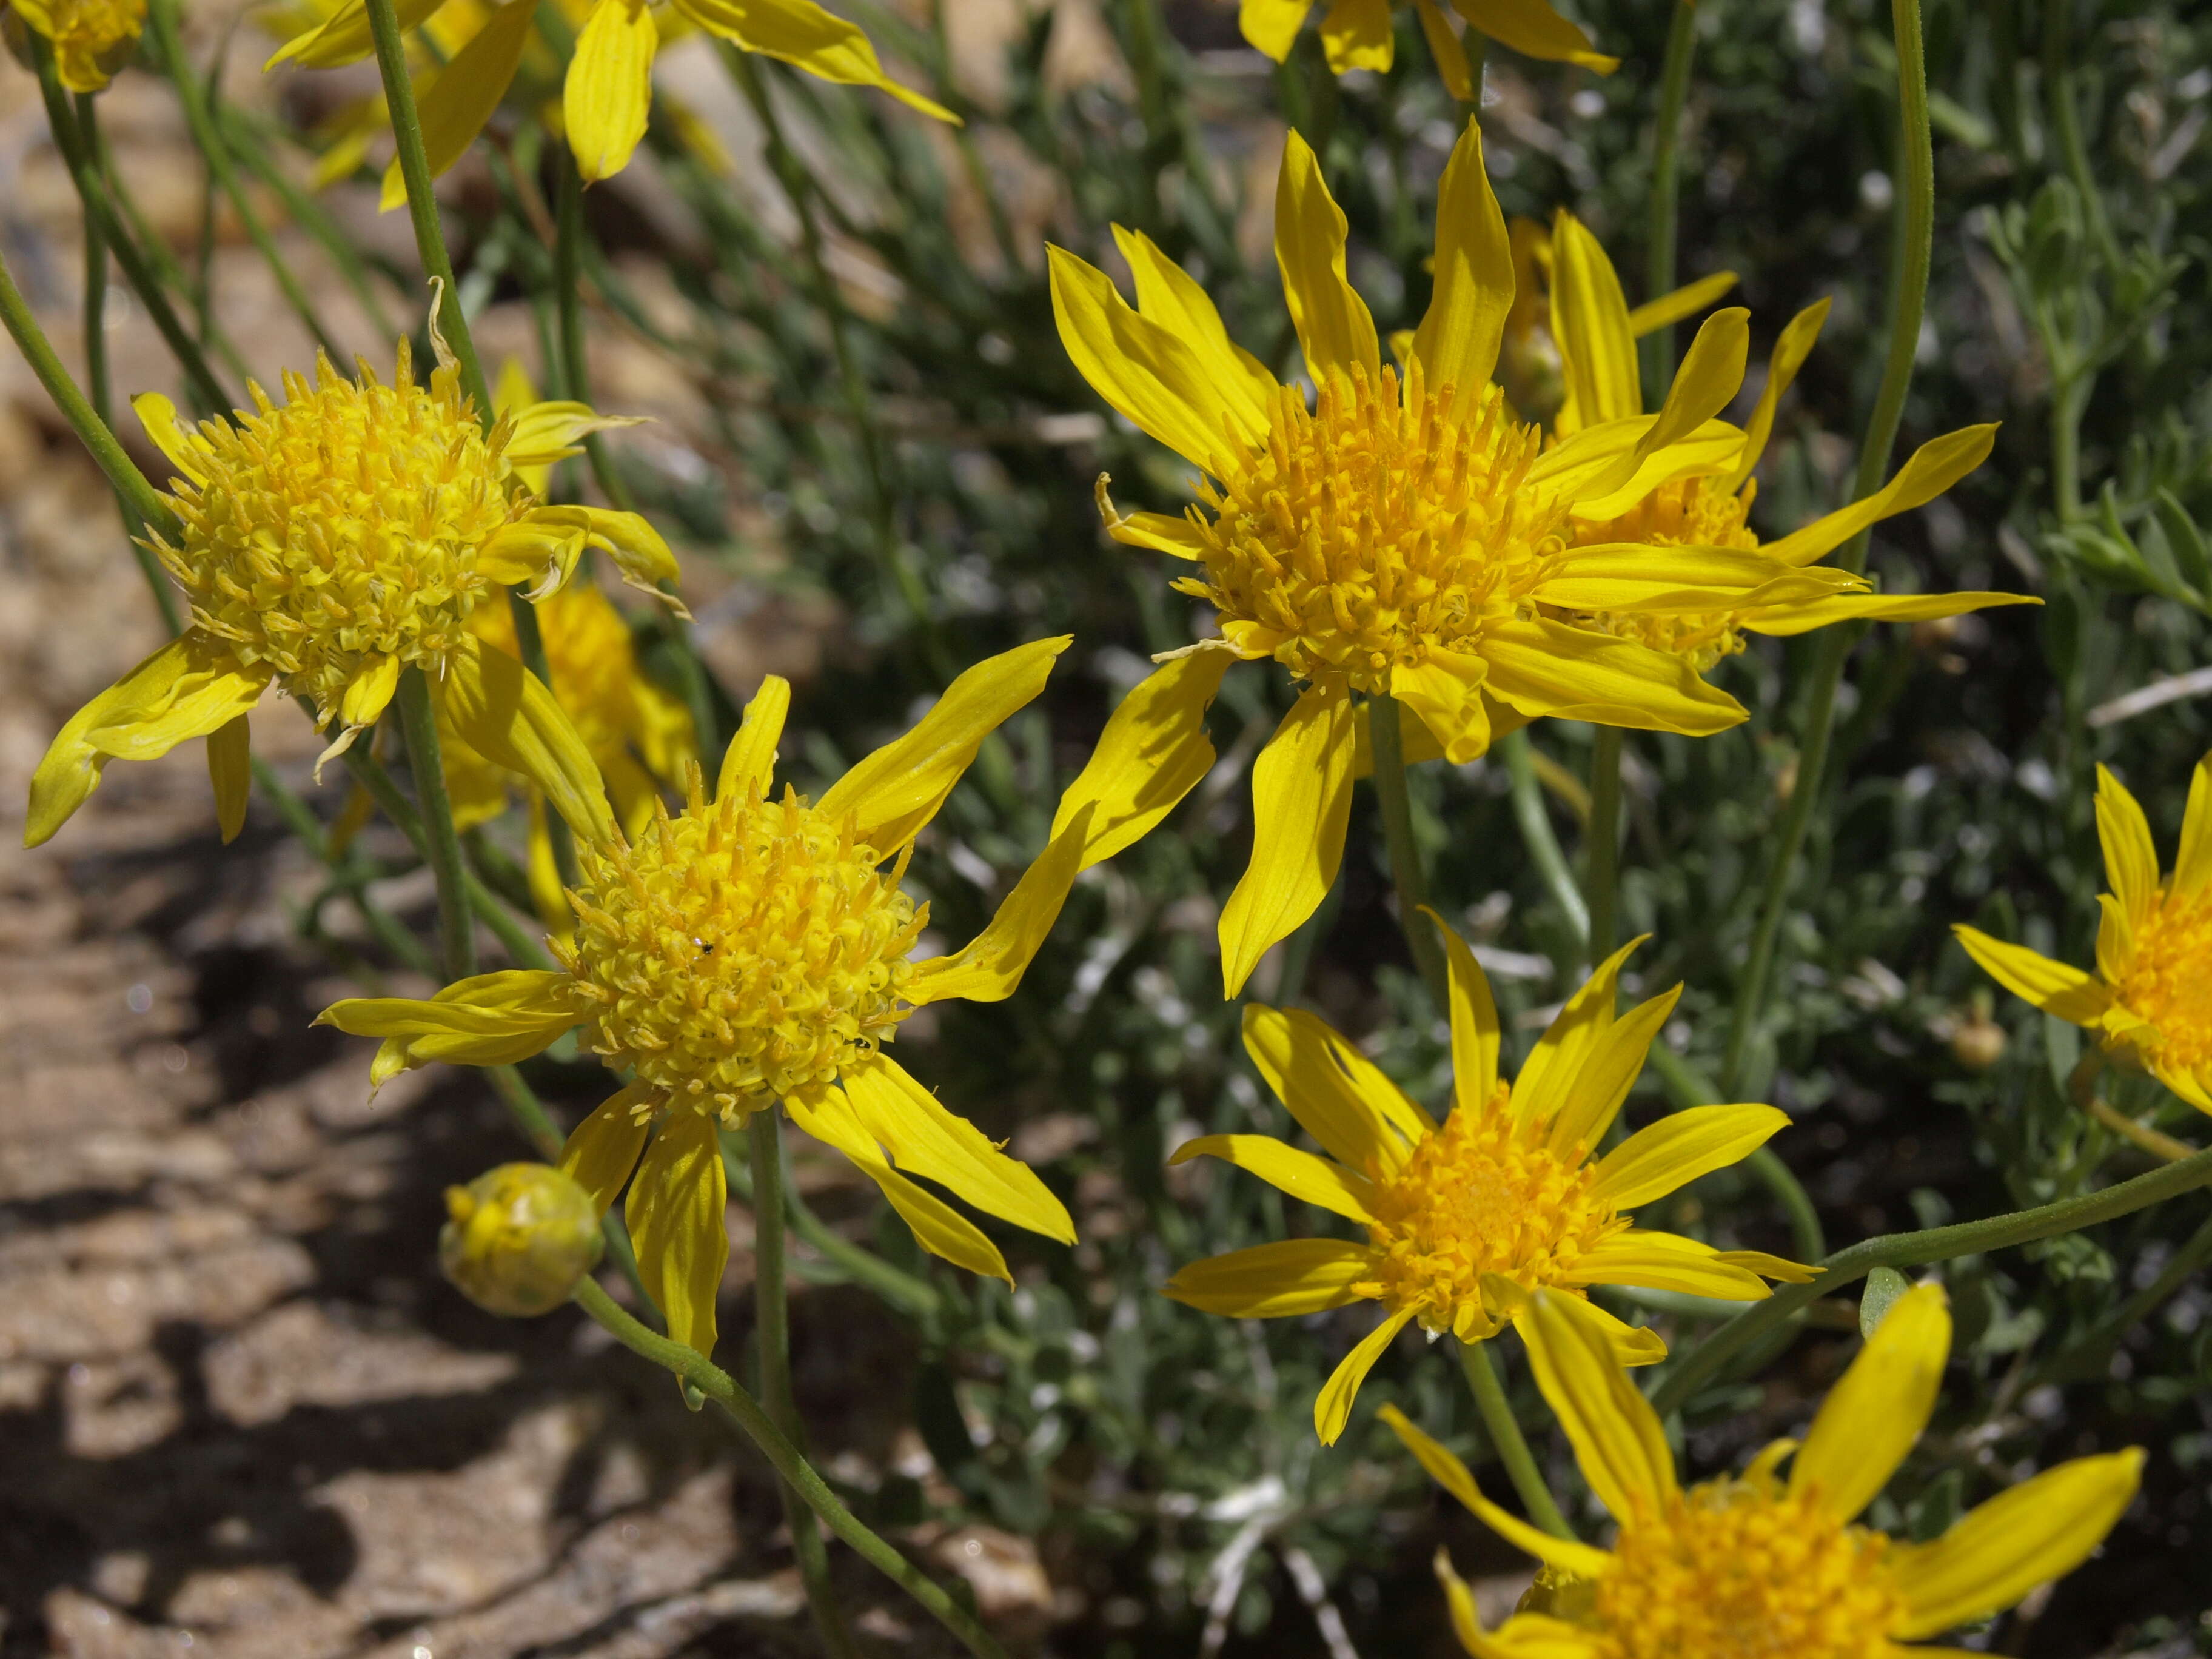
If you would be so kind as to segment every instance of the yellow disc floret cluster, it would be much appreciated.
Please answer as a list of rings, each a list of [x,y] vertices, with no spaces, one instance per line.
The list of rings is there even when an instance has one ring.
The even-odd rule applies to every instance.
[[[1905,1607],[1884,1563],[1889,1540],[1881,1534],[1837,1522],[1809,1502],[1788,1498],[1770,1476],[1703,1484],[1672,1499],[1664,1513],[1640,1515],[1625,1523],[1613,1548],[1614,1566],[1595,1583],[1594,1623],[1604,1632],[1599,1650],[1611,1659],[1875,1659],[1900,1651],[1886,1635],[1901,1623]]]
[[[1369,1233],[1378,1259],[1376,1280],[1358,1287],[1395,1311],[1412,1310],[1427,1330],[1487,1336],[1494,1322],[1482,1316],[1481,1279],[1486,1274],[1501,1275],[1528,1291],[1563,1287],[1581,1257],[1631,1224],[1589,1192],[1597,1179],[1576,1147],[1571,1158],[1555,1155],[1541,1142],[1540,1131],[1515,1126],[1507,1103],[1509,1085],[1500,1083],[1497,1099],[1487,1112],[1456,1111],[1415,1149],[1403,1169],[1377,1191]]]
[[[313,700],[319,723],[335,718],[346,690],[386,659],[438,673],[447,653],[462,640],[471,611],[495,584],[476,568],[480,550],[529,504],[504,455],[507,424],[485,434],[453,368],[440,368],[426,387],[413,381],[404,341],[393,385],[383,386],[363,362],[358,382],[343,378],[325,357],[313,385],[288,372],[281,406],[252,386],[257,413],[202,424],[206,449],[192,458],[199,477],[179,479],[173,501],[182,525],[181,546],[156,539],[155,550],[191,599],[196,626],[227,641],[241,665],[270,668],[293,693]]]
[[[1660,546],[1705,546],[1756,551],[1760,541],[1747,523],[1756,493],[1755,480],[1733,494],[1713,477],[1693,477],[1664,483],[1620,519],[1579,526],[1574,540],[1579,546],[1630,542]],[[1576,617],[1578,623],[1686,658],[1699,674],[1745,647],[1735,611],[1691,613],[1595,613]]]
[[[2129,1041],[2146,1049],[2145,1059],[2174,1072],[2190,1073],[2212,1066],[2212,976],[2205,969],[2212,959],[2212,887],[2177,893],[2171,884],[2151,900],[2147,913],[2134,921],[2131,960],[2112,983],[2119,1007],[2147,1024],[2151,1030],[2130,1032]]]
[[[781,799],[760,800],[735,791],[708,806],[696,781],[685,811],[672,819],[664,811],[635,844],[582,848],[584,884],[574,904],[579,922],[572,945],[556,947],[589,1009],[584,1041],[614,1068],[634,1067],[638,1079],[733,1123],[778,1098],[833,1079],[859,1053],[873,1050],[908,1012],[901,994],[913,969],[904,959],[927,921],[872,847],[855,842],[850,823],[830,817],[788,789]]]
[[[1324,379],[1313,411],[1295,388],[1277,388],[1266,446],[1218,462],[1224,483],[1199,486],[1214,522],[1200,524],[1206,574],[1176,585],[1218,609],[1226,636],[1265,643],[1294,675],[1307,679],[1343,676],[1355,690],[1387,690],[1393,665],[1417,666],[1432,647],[1451,649],[1470,641],[1487,621],[1507,620],[1524,610],[1523,596],[1546,575],[1568,526],[1564,509],[1525,479],[1542,448],[1541,434],[1512,420],[1495,387],[1487,388],[1462,417],[1451,415],[1451,387],[1428,389],[1415,362],[1402,389],[1395,370],[1386,367],[1376,386],[1361,372]]]

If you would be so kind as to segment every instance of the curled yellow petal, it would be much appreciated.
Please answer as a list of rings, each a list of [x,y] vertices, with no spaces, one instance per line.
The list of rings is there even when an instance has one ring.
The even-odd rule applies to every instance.
[[[1081,867],[1090,826],[1086,808],[1033,862],[1000,905],[988,927],[957,953],[919,963],[903,993],[916,1006],[955,999],[988,1003],[1011,997],[1054,923]]]
[[[1762,548],[1767,556],[1791,563],[1808,563],[1844,544],[1861,530],[1879,520],[1927,503],[1979,465],[1993,450],[1995,423],[1966,428],[1937,438],[1920,447],[1887,485],[1873,494]]]
[[[1610,1570],[1613,1559],[1608,1553],[1570,1540],[1559,1539],[1497,1506],[1484,1497],[1473,1474],[1454,1453],[1413,1425],[1395,1405],[1385,1405],[1377,1413],[1432,1479],[1499,1535],[1538,1559],[1581,1577],[1597,1577]]]
[[[343,1000],[323,1010],[314,1023],[331,1025],[351,1035],[386,1039],[372,1067],[372,1083],[380,1085],[398,1072],[434,1062],[483,1066],[512,1064],[541,1052],[583,1017],[573,994],[574,981],[566,973],[541,970],[506,970],[458,980],[429,999],[373,998]]]
[[[1266,951],[1304,922],[1325,896],[1340,863],[1348,819],[1352,753],[1352,706],[1343,682],[1310,685],[1278,727],[1253,767],[1254,839],[1250,864],[1223,909],[1218,924],[1225,995],[1235,998]]]
[[[1687,283],[1631,310],[1628,319],[1631,334],[1639,338],[1693,316],[1729,292],[1740,280],[1734,271],[1721,271]]]
[[[1313,1415],[1316,1434],[1322,1445],[1333,1445],[1340,1436],[1360,1386],[1368,1372],[1413,1316],[1413,1309],[1394,1312],[1344,1357],[1316,1397]]]
[[[294,60],[308,68],[333,68],[360,61],[374,53],[374,41],[363,0],[346,0],[325,21],[285,43],[266,63],[265,70]],[[428,21],[443,4],[445,0],[396,0],[394,9],[398,27],[403,33]]]
[[[197,484],[204,484],[207,477],[202,464],[208,446],[205,439],[183,427],[177,420],[175,406],[170,398],[157,393],[143,393],[132,398],[132,406],[149,437],[185,478]]]
[[[240,714],[207,737],[207,755],[210,780],[216,799],[221,835],[225,845],[234,840],[244,827],[250,802],[252,782],[250,729],[247,717]]]
[[[681,617],[690,615],[679,599],[660,591],[659,584],[675,582],[681,570],[666,542],[646,519],[635,513],[577,506],[555,506],[533,507],[522,522],[581,536],[588,544],[608,552],[626,584],[653,595]]]
[[[1110,718],[1085,767],[1064,793],[1052,823],[1055,840],[1086,810],[1091,812],[1082,860],[1085,867],[1100,862],[1138,841],[1160,822],[1211,769],[1217,756],[1206,732],[1205,716],[1237,654],[1226,647],[1171,658],[1128,692]]]

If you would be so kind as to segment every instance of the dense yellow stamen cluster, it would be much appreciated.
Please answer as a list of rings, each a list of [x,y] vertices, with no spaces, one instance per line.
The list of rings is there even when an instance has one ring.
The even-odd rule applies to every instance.
[[[1894,1651],[1886,1634],[1899,1624],[1905,1607],[1883,1562],[1889,1541],[1881,1534],[1838,1523],[1803,1502],[1790,1500],[1771,1479],[1717,1481],[1693,1488],[1673,1501],[1666,1513],[1627,1518],[1613,1548],[1615,1566],[1595,1584],[1594,1622],[1603,1632],[1601,1651],[1611,1659],[1875,1659]]]
[[[881,872],[878,853],[793,792],[764,802],[738,791],[708,806],[695,782],[686,811],[672,820],[665,811],[635,845],[581,849],[585,864],[574,945],[556,949],[592,1007],[584,1040],[611,1065],[732,1122],[787,1094],[833,1079],[859,1053],[873,1050],[907,1014],[901,995],[912,970],[905,958],[928,916],[897,888],[897,871]]]
[[[227,641],[245,665],[270,665],[294,693],[311,698],[323,723],[333,719],[347,686],[386,656],[436,671],[463,635],[470,612],[494,583],[475,568],[482,546],[526,504],[503,456],[507,427],[485,434],[453,370],[440,368],[425,388],[411,380],[404,344],[394,386],[382,386],[364,362],[356,383],[320,359],[315,385],[288,372],[282,407],[252,386],[257,414],[203,424],[208,447],[192,459],[206,482],[180,481],[173,501],[182,524],[181,547],[157,542],[157,551],[191,598],[196,625]]]
[[[1756,491],[1755,481],[1733,495],[1712,477],[1697,477],[1663,483],[1628,514],[1616,520],[1577,526],[1577,545],[1635,542],[1660,546],[1694,545],[1755,550],[1760,544],[1747,521]],[[1585,625],[1690,659],[1699,673],[1745,647],[1735,624],[1739,612],[1717,611],[1690,614],[1594,614],[1577,619]]]
[[[1514,422],[1495,387],[1486,388],[1463,417],[1450,415],[1451,388],[1427,389],[1415,363],[1402,390],[1395,370],[1383,368],[1379,388],[1356,373],[1349,381],[1327,376],[1311,412],[1294,389],[1278,391],[1266,447],[1228,459],[1221,487],[1199,486],[1215,521],[1203,524],[1206,575],[1176,584],[1218,607],[1226,635],[1261,629],[1278,658],[1301,679],[1343,675],[1356,690],[1386,689],[1391,666],[1419,665],[1431,647],[1464,647],[1486,621],[1512,617],[1564,544],[1565,510],[1525,478],[1542,445],[1537,429]]]
[[[1395,1310],[1413,1310],[1426,1329],[1486,1336],[1497,1328],[1496,1312],[1482,1314],[1482,1275],[1499,1274],[1530,1291],[1545,1287],[1562,1288],[1581,1256],[1629,1223],[1589,1194],[1595,1176],[1579,1158],[1554,1156],[1534,1129],[1516,1130],[1508,1109],[1508,1086],[1503,1083],[1490,1111],[1458,1110],[1415,1150],[1403,1170],[1380,1188],[1371,1209],[1370,1242],[1379,1256],[1376,1280],[1360,1288]]]
[[[2179,895],[2168,888],[2155,897],[2147,916],[2134,923],[2132,959],[2112,985],[2121,1007],[2148,1024],[2156,1034],[2154,1051],[2146,1054],[2159,1065],[2184,1073],[2212,1066],[2212,979],[2204,969],[2212,958],[2212,888]],[[2148,1048],[2141,1035],[2131,1040]]]

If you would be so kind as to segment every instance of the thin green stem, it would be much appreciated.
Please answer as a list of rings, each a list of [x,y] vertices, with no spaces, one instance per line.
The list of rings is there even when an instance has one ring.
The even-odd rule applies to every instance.
[[[1373,777],[1399,908],[1399,923],[1437,1012],[1449,1010],[1449,983],[1441,940],[1421,912],[1427,903],[1426,880],[1413,826],[1402,744],[1403,717],[1399,702],[1386,694],[1375,694],[1368,699]]]
[[[1511,784],[1511,805],[1525,848],[1544,884],[1565,917],[1578,945],[1586,945],[1590,934],[1590,915],[1550,822],[1527,732],[1523,730],[1507,734],[1495,747],[1507,767]]]
[[[1622,763],[1624,735],[1618,726],[1596,726],[1591,763],[1589,815],[1586,836],[1586,878],[1584,887],[1589,917],[1588,957],[1594,963],[1611,954],[1616,937]]]
[[[112,426],[112,395],[106,325],[106,301],[108,282],[106,244],[97,216],[88,212],[83,216],[83,281],[82,309],[83,348],[87,368],[87,390],[91,407],[103,425]],[[90,132],[96,119],[94,94],[80,94],[76,102],[80,132]]]
[[[1744,1348],[1781,1328],[1809,1303],[1850,1285],[1878,1266],[1901,1269],[2008,1248],[2087,1228],[2212,1184],[2212,1150],[2100,1191],[1971,1223],[1871,1238],[1826,1258],[1820,1276],[1810,1284],[1782,1285],[1668,1366],[1650,1398],[1662,1416],[1675,1412]]]
[[[2098,190],[2081,126],[2075,94],[2069,27],[2074,9],[2068,0],[2044,0],[2045,34],[2042,66],[2050,103],[2052,129],[2066,172],[2080,196],[2093,238],[2107,270],[2117,271],[2123,262],[2120,248]]]
[[[440,744],[428,680],[419,666],[410,665],[401,672],[396,698],[417,795],[425,856],[436,880],[444,967],[448,981],[471,977],[477,970],[473,921],[464,887],[466,873],[442,770]]]
[[[1004,1650],[967,1608],[854,1516],[749,1393],[697,1352],[657,1335],[621,1309],[596,1281],[587,1277],[578,1285],[574,1298],[588,1315],[633,1352],[664,1368],[720,1407],[768,1458],[777,1472],[832,1532],[915,1600],[977,1659],[1006,1659]]]
[[[923,1279],[903,1272],[872,1252],[838,1234],[808,1206],[794,1185],[785,1189],[785,1205],[792,1232],[845,1275],[910,1319],[927,1320],[939,1311],[942,1303],[936,1291]]]
[[[349,244],[331,215],[266,153],[265,136],[253,120],[227,104],[216,114],[228,152],[283,203],[286,215],[322,248],[336,270],[359,302],[378,334],[394,338],[401,331],[391,318],[380,295],[368,279],[368,267],[358,249]]]
[[[1654,143],[1651,192],[1647,206],[1645,300],[1658,299],[1676,286],[1680,173],[1684,120],[1696,43],[1698,11],[1693,0],[1674,0],[1662,65]],[[1672,372],[1674,332],[1670,326],[1654,331],[1642,343],[1644,378],[1647,387],[1663,386]]]
[[[1793,1236],[1794,1247],[1800,1260],[1808,1263],[1820,1261],[1828,1253],[1823,1227],[1809,1194],[1784,1160],[1769,1148],[1761,1146],[1743,1159],[1743,1167],[1764,1184],[1783,1206]],[[1720,1092],[1662,1038],[1648,1049],[1648,1060],[1668,1091],[1677,1109],[1720,1103]]]
[[[1881,380],[1858,460],[1852,499],[1863,499],[1881,487],[1901,421],[1920,337],[1932,250],[1934,210],[1933,157],[1919,0],[1891,0],[1899,76],[1900,202],[1894,287],[1890,298],[1887,349]],[[1743,1083],[1745,1062],[1760,1021],[1775,950],[1810,820],[1821,797],[1838,684],[1846,659],[1865,626],[1841,623],[1822,633],[1807,703],[1807,715],[1794,789],[1776,842],[1735,1004],[1721,1082],[1723,1091],[1733,1093]],[[1864,568],[1870,532],[1863,530],[1832,562],[1855,574]]]
[[[1489,1437],[1532,1522],[1556,1537],[1571,1540],[1577,1537],[1547,1486],[1514,1415],[1488,1342],[1459,1343],[1460,1363]]]
[[[793,1390],[789,1356],[786,1236],[781,1141],[775,1113],[771,1109],[754,1112],[746,1123],[755,1232],[754,1287],[760,1400],[770,1420],[802,1454],[806,1442]],[[779,1480],[779,1492],[813,1620],[825,1650],[843,1659],[857,1653],[830,1577],[827,1559],[814,1517],[789,1482]]]

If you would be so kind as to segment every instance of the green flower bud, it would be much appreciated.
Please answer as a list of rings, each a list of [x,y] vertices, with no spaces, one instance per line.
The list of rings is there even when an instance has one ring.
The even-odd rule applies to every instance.
[[[567,1299],[580,1278],[598,1263],[605,1245],[598,1213],[590,1198],[566,1172],[547,1164],[515,1162],[489,1171],[465,1187],[449,1188],[446,1194],[450,1219],[440,1233],[440,1261],[446,1276],[472,1301],[490,1312],[507,1316],[530,1316],[548,1312]]]

